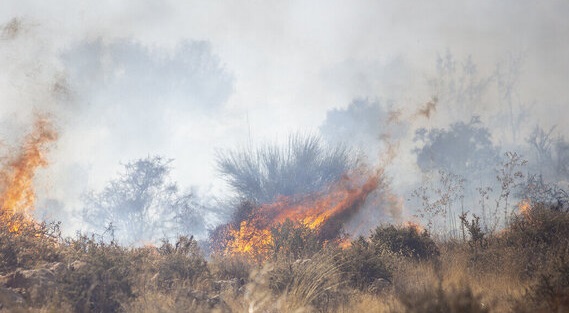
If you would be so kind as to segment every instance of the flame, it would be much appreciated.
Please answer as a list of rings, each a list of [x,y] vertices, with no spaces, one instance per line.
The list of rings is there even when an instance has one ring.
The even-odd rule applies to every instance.
[[[25,136],[24,142],[16,156],[12,158],[7,158],[0,170],[0,220],[4,223],[10,223],[10,231],[17,232],[27,223],[34,224],[30,214],[35,205],[35,194],[33,184],[35,173],[38,168],[47,166],[46,154],[49,150],[49,144],[57,139],[57,134],[48,119],[44,117],[38,117],[35,122],[32,132]],[[11,219],[15,215],[22,215],[25,219]]]
[[[518,212],[524,216],[529,218],[529,214],[531,209],[531,201],[528,199],[524,199],[518,203]]]
[[[343,249],[347,249],[351,247],[352,243],[352,241],[348,238],[342,238],[344,239],[340,239],[338,243],[338,246]]]
[[[229,226],[229,240],[225,248],[225,254],[243,254],[262,259],[267,257],[267,250],[273,241],[270,228],[289,220],[299,223],[312,230],[316,230],[324,240],[335,240],[340,234],[342,223],[359,209],[364,203],[368,195],[378,187],[380,173],[378,172],[367,177],[361,177],[357,174],[345,175],[329,188],[328,192],[321,192],[302,196],[280,197],[272,203],[266,204],[257,208],[249,220],[241,222],[237,227]]]
[[[403,223],[403,227],[413,229],[419,234],[421,234],[425,231],[424,227],[417,223],[412,221],[408,221]]]

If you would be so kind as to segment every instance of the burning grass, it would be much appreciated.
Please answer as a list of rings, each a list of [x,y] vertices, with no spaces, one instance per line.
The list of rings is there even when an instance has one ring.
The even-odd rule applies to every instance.
[[[360,237],[343,249],[334,244],[318,244],[318,233],[306,225],[286,221],[271,231],[272,241],[280,246],[278,256],[259,262],[240,254],[219,254],[207,259],[202,253],[197,241],[190,237],[182,237],[174,243],[164,242],[161,246],[125,247],[84,236],[63,240],[46,225],[41,228],[25,227],[15,234],[4,223],[0,229],[0,251],[3,261],[0,276],[0,301],[7,311],[44,312],[48,311],[71,312],[183,312],[341,312],[563,312],[567,311],[567,276],[569,213],[533,204],[529,210],[513,219],[511,225],[501,233],[487,235],[488,245],[474,248],[467,240],[434,241],[427,232],[412,224],[378,226],[368,237]]]

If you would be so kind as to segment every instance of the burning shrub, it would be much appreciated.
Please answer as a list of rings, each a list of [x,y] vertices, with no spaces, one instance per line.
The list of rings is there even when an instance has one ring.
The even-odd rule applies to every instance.
[[[34,208],[35,202],[35,194],[33,186],[33,180],[37,169],[47,165],[47,160],[46,155],[49,150],[51,143],[56,140],[58,135],[48,118],[38,116],[36,119],[32,132],[26,135],[23,143],[16,154],[6,157],[0,156],[0,213],[2,218],[15,214],[22,214],[27,217]]]
[[[553,207],[541,204],[532,204],[528,203],[520,214],[513,217],[509,226],[499,238],[500,242],[505,248],[514,250],[516,257],[516,261],[523,270],[524,275],[529,278],[549,273],[545,270],[550,267],[551,260],[557,258],[559,253],[569,244],[569,212],[558,211]]]
[[[322,242],[318,238],[318,233],[314,230],[300,223],[295,223],[289,219],[288,219],[283,223],[271,228],[271,235],[273,239],[271,247],[271,252],[274,258],[284,258],[290,260],[304,259],[309,257],[321,250],[323,246]]]
[[[319,242],[333,241],[340,237],[343,223],[356,213],[365,202],[368,195],[377,188],[381,177],[381,172],[365,175],[356,172],[346,175],[323,191],[309,194],[302,194],[291,197],[281,197],[273,202],[240,210],[239,219],[246,218],[240,222],[236,221],[217,228],[212,234],[213,246],[227,255],[244,254],[258,261],[266,260],[270,255],[271,251],[275,250],[280,253],[286,240],[289,244],[287,247],[289,256],[300,255],[310,246],[316,248]],[[289,245],[295,237],[298,244],[305,247]],[[273,233],[282,237],[276,243]],[[296,226],[292,226],[287,220],[293,221]],[[299,241],[299,236],[304,238]]]
[[[61,255],[57,248],[57,240],[59,237],[59,224],[37,224],[31,221],[19,214],[1,217],[2,222],[0,225],[0,274],[4,274],[17,268],[31,268],[42,262],[53,262],[60,259]],[[19,224],[17,231],[12,227]],[[7,213],[0,213],[2,215]]]
[[[370,237],[371,242],[374,246],[379,247],[400,255],[418,260],[425,260],[435,258],[440,254],[438,247],[431,238],[427,230],[421,230],[417,225],[412,225],[400,227],[396,227],[392,225],[388,225],[384,226],[378,226]]]
[[[524,246],[531,244],[537,245],[543,243],[549,245],[557,245],[565,243],[569,238],[569,212],[558,211],[549,206],[542,204],[534,204],[528,203],[526,208],[519,214],[515,216],[505,233],[505,238],[508,243]]]

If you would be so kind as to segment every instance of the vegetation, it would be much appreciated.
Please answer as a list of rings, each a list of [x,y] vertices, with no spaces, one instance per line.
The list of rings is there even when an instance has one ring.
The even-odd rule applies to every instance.
[[[176,184],[170,181],[170,161],[158,156],[135,160],[124,165],[124,169],[117,178],[110,181],[103,191],[98,192],[91,191],[85,195],[82,216],[86,223],[96,232],[101,232],[103,226],[111,239],[124,244],[136,244],[151,242],[157,238],[170,235],[178,230],[190,230],[197,234],[205,231],[205,222],[195,209],[200,208],[191,194],[180,193]]]
[[[256,149],[249,148],[240,150],[220,152],[217,159],[218,169],[239,198],[256,203],[264,203],[273,201],[277,196],[286,196],[317,191],[336,181],[350,169],[355,166],[355,162],[351,157],[348,149],[340,145],[334,146],[326,146],[318,136],[296,134],[289,137],[286,145],[266,145]]]
[[[341,248],[339,242],[319,242],[314,233],[288,220],[271,231],[276,243],[271,252],[273,256],[262,264],[242,256],[216,254],[206,259],[194,237],[181,237],[175,242],[166,241],[157,246],[127,247],[85,236],[63,239],[58,234],[56,225],[23,224],[17,233],[7,227],[0,227],[0,302],[5,312],[215,312],[361,312],[566,312],[569,308],[569,213],[555,206],[536,204],[513,216],[508,227],[497,233],[483,233],[475,216],[471,219],[465,214],[462,219],[467,236],[462,239],[435,239],[415,225],[380,225],[367,237],[355,238],[349,247]]]

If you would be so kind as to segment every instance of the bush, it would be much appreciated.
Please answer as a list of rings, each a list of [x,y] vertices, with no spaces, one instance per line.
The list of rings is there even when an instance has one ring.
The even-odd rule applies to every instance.
[[[272,270],[268,272],[268,285],[274,295],[281,299],[284,303],[282,309],[286,312],[304,311],[311,307],[326,312],[330,310],[329,305],[333,302],[338,300],[337,288],[341,283],[341,272],[335,260],[335,251],[326,251],[315,255],[311,259],[297,260],[293,262],[285,261],[276,262],[273,266]]]
[[[293,261],[299,259],[309,258],[322,249],[323,243],[318,239],[318,235],[316,231],[311,229],[306,226],[287,219],[286,221],[271,228],[272,242],[270,248],[270,252],[273,256],[274,259],[283,258]]]
[[[517,215],[513,217],[509,226],[500,238],[502,249],[510,249],[514,250],[517,257],[517,261],[522,267],[523,271],[521,274],[527,278],[534,278],[542,274],[544,269],[548,267],[551,260],[555,259],[558,255],[569,243],[569,213],[552,209],[549,205],[535,204],[521,214]]]
[[[569,312],[569,248],[566,247],[558,256],[553,265],[547,271],[547,273],[541,274],[537,282],[530,287],[527,292],[526,298],[530,300],[519,304],[520,308],[525,308],[526,312]]]
[[[398,295],[399,301],[403,304],[404,308],[403,312],[408,313],[420,313],[424,312],[441,313],[485,313],[489,312],[489,308],[482,303],[480,295],[475,295],[468,285],[457,288],[452,288],[449,290],[444,290],[439,282],[438,287],[425,289],[420,292],[408,293],[403,293]]]
[[[263,146],[254,150],[250,148],[238,150],[220,152],[217,157],[217,165],[220,173],[240,198],[248,200],[254,203],[265,203],[272,202],[279,195],[287,196],[308,193],[320,190],[331,183],[337,181],[342,175],[355,166],[355,162],[350,155],[350,151],[342,146],[326,146],[318,136],[297,134],[289,136],[287,144],[282,146],[276,144]]]
[[[165,290],[169,290],[176,286],[185,286],[195,284],[201,278],[205,278],[209,277],[209,272],[206,261],[201,253],[196,240],[192,237],[181,236],[174,245],[168,242],[163,242],[162,246],[158,249],[161,257],[157,263],[158,272],[157,279],[159,286]]]
[[[227,256],[215,255],[209,263],[210,270],[212,274],[216,279],[223,280],[234,280],[238,281],[240,285],[244,284],[248,281],[252,271],[253,266],[245,256],[239,255]]]
[[[121,305],[134,297],[133,288],[135,274],[139,271],[133,266],[137,261],[132,259],[133,255],[129,250],[114,243],[97,242],[92,238],[81,236],[78,238],[67,242],[67,253],[66,257],[67,267],[59,279],[61,292],[68,302],[74,304],[75,312],[117,312],[121,311]]]
[[[411,226],[403,227],[396,227],[391,225],[377,227],[370,237],[371,243],[375,246],[379,247],[400,255],[417,260],[427,260],[435,258],[440,255],[439,249],[426,230],[419,230],[418,227]]]
[[[541,204],[536,204],[530,206],[527,210],[513,217],[510,224],[505,233],[504,238],[509,245],[514,245],[535,248],[544,245],[549,248],[554,245],[557,246],[563,245],[569,241],[569,213],[553,209],[549,206]]]
[[[382,281],[390,283],[392,276],[392,270],[388,261],[391,256],[385,253],[386,251],[360,236],[358,239],[352,242],[350,247],[342,251],[338,260],[339,267],[341,270],[343,278],[350,287],[362,290],[368,290],[376,283]]]
[[[18,268],[24,268],[29,269],[42,262],[53,262],[58,261],[61,257],[60,251],[57,248],[57,242],[59,238],[59,224],[55,223],[47,224],[43,223],[39,224],[30,221],[21,215],[10,215],[5,212],[0,212],[0,274],[5,274]],[[14,224],[19,226],[16,231]]]

